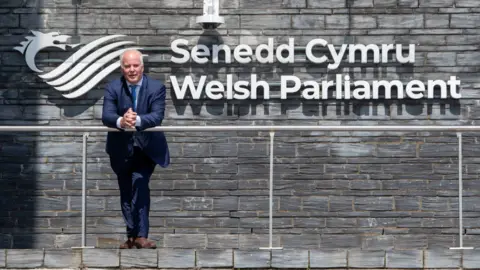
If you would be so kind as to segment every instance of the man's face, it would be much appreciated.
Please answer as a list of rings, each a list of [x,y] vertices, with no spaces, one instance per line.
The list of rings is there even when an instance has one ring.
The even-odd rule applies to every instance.
[[[132,84],[136,84],[141,79],[143,75],[144,67],[140,59],[141,55],[136,52],[128,52],[124,55],[121,68],[122,72],[122,73],[127,81]]]

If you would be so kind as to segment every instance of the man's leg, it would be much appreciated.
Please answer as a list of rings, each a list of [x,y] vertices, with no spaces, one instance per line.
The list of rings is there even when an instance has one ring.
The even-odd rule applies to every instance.
[[[149,183],[150,178],[154,170],[156,164],[138,148],[135,148],[133,171],[132,176],[133,192],[132,203],[135,223],[137,232],[138,232],[136,242],[138,248],[155,248],[156,246],[154,242],[148,241],[149,225],[150,196]]]
[[[120,193],[120,201],[122,213],[126,226],[126,231],[128,239],[125,243],[120,246],[120,248],[132,248],[134,240],[137,236],[137,232],[135,226],[132,204],[132,173],[131,169],[132,165],[132,161],[129,159],[119,159],[115,158],[111,160],[111,164],[112,168],[116,174],[118,182]]]

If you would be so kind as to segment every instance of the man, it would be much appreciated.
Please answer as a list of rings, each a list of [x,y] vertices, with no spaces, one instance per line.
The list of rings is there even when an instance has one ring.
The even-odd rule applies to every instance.
[[[142,54],[136,50],[126,50],[120,58],[122,77],[109,83],[105,90],[102,120],[103,124],[112,128],[118,128],[121,132],[108,132],[106,146],[106,151],[109,155],[111,167],[117,176],[120,192],[121,207],[126,226],[128,240],[119,247],[123,248],[156,248],[155,242],[148,239],[149,227],[149,217],[150,201],[149,180],[157,164],[163,167],[167,167],[170,161],[168,145],[163,132],[140,132],[146,129],[161,125],[164,116],[166,89],[162,83],[152,79],[143,74],[144,68]],[[125,131],[134,128],[137,132]]]

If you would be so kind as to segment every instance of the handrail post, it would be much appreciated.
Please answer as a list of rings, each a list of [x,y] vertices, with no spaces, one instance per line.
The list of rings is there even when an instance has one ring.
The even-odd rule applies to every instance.
[[[462,160],[463,156],[462,149],[462,134],[461,132],[457,132],[458,142],[458,159],[459,165],[458,164],[459,191],[459,222],[459,247],[452,247],[449,249],[473,249],[473,247],[463,247],[463,181],[462,177],[463,167]]]
[[[269,184],[269,247],[260,247],[260,249],[270,249],[268,250],[277,249],[284,249],[281,247],[273,247],[273,158],[274,142],[274,138],[275,132],[271,131],[270,134],[270,152],[269,150],[270,158],[270,163]]]
[[[89,135],[90,134],[86,131],[83,135],[82,148],[82,231],[81,246],[79,247],[71,247],[74,248],[95,248],[93,247],[87,247],[86,244],[86,212],[87,208],[86,197],[86,192],[87,170],[87,143]]]

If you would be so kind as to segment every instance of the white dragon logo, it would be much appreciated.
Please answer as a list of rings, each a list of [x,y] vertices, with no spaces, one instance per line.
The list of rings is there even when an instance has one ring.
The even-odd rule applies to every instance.
[[[75,48],[81,44],[68,44],[66,43],[70,36],[66,35],[61,35],[57,32],[44,33],[36,31],[31,31],[34,36],[26,36],[27,41],[19,43],[23,46],[14,47],[14,49],[25,55],[26,64],[31,70],[43,74],[37,75],[48,84],[53,86],[56,90],[67,93],[61,94],[67,98],[76,98],[86,93],[108,75],[120,66],[119,60],[114,62],[109,64],[109,62],[118,57],[127,49],[141,49],[143,48],[133,47],[121,49],[117,49],[118,47],[134,43],[133,41],[119,41],[104,45],[94,51],[95,48],[116,38],[124,37],[126,35],[111,35],[97,39],[87,44],[78,50],[60,65],[49,72],[45,73],[36,66],[35,59],[37,53],[43,49],[50,47],[56,47],[66,51],[67,46],[71,48]],[[102,69],[107,63],[109,65]],[[108,51],[115,49],[115,51],[111,52]]]

